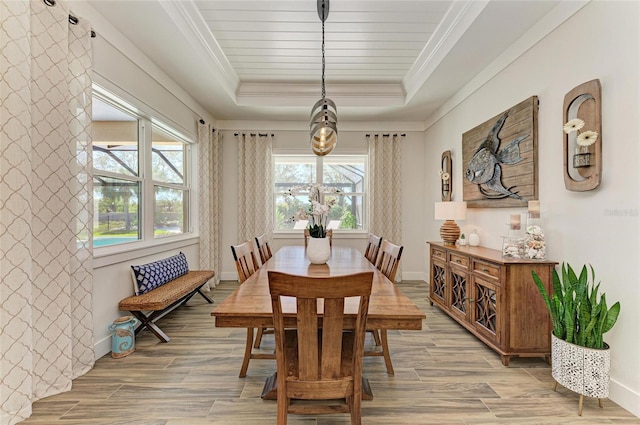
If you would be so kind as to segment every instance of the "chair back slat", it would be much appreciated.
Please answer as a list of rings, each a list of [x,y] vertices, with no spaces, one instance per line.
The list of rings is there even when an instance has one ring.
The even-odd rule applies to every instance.
[[[266,233],[255,238],[257,248],[260,256],[260,260],[262,264],[269,260],[272,256],[272,252],[268,242]]]
[[[342,358],[342,341],[343,337],[342,332],[344,328],[344,298],[338,298],[336,299],[325,299],[324,303],[323,322],[322,327],[323,331],[322,336],[322,346],[323,348],[321,369],[319,378],[326,379],[333,379],[338,378],[341,374],[342,366],[341,362]]]
[[[382,241],[382,237],[370,233],[368,244],[366,248],[364,256],[375,266],[379,251]]]
[[[303,298],[299,297],[297,299],[298,359],[298,364],[299,368],[298,375],[300,379],[305,381],[318,380],[318,328],[317,305],[317,300],[313,298]]]
[[[397,245],[385,240],[381,244],[379,257],[377,267],[390,281],[394,281],[403,249],[403,246]]]
[[[255,255],[252,241],[248,240],[238,245],[231,246],[231,248],[238,273],[238,277],[241,284],[258,270],[259,267]]]

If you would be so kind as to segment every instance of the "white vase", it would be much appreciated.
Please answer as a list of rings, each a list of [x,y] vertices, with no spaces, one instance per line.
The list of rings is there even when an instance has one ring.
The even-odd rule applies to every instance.
[[[331,254],[330,243],[329,238],[317,238],[311,237],[308,239],[308,243],[306,251],[308,259],[313,264],[325,264],[329,259]]]
[[[468,242],[470,246],[479,246],[480,244],[480,238],[477,232],[475,231],[471,232],[468,237]]]

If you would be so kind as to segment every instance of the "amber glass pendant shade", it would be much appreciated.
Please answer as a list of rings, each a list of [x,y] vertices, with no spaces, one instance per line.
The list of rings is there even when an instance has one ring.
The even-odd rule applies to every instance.
[[[334,102],[326,97],[318,101],[313,107],[310,118],[310,127],[311,147],[314,154],[320,156],[326,155],[334,149],[337,143],[337,110]]]

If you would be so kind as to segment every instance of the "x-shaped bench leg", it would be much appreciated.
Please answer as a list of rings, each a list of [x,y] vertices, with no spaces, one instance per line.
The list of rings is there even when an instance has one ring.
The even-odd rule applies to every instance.
[[[197,291],[209,304],[211,304],[215,302],[200,289],[203,287],[199,287]]]
[[[173,310],[189,301],[198,292],[209,304],[214,302],[201,290],[202,286],[199,287],[199,288],[186,295],[182,299],[178,300],[163,310],[153,311],[150,315],[145,315],[143,311],[129,311],[140,321],[140,325],[135,330],[135,335],[139,334],[145,327],[152,332],[161,342],[166,343],[170,341],[170,339],[154,322]]]
[[[166,343],[170,341],[170,337],[167,336],[153,321],[155,317],[158,312],[154,312],[147,317],[142,311],[131,311],[132,314],[140,321],[140,325],[135,329],[135,335],[139,334],[145,327],[153,333],[161,342]]]

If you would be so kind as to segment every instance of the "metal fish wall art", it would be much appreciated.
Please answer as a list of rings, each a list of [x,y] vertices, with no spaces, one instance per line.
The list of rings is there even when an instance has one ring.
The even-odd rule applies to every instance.
[[[521,200],[525,200],[514,190],[517,186],[505,187],[502,182],[502,173],[501,164],[513,165],[522,161],[519,144],[530,135],[529,134],[523,135],[518,137],[506,144],[503,148],[499,150],[501,140],[497,137],[504,124],[509,112],[508,110],[497,120],[487,135],[486,139],[482,142],[469,162],[465,172],[465,176],[467,180],[478,185],[478,189],[483,196],[488,199],[501,199],[509,197]]]

